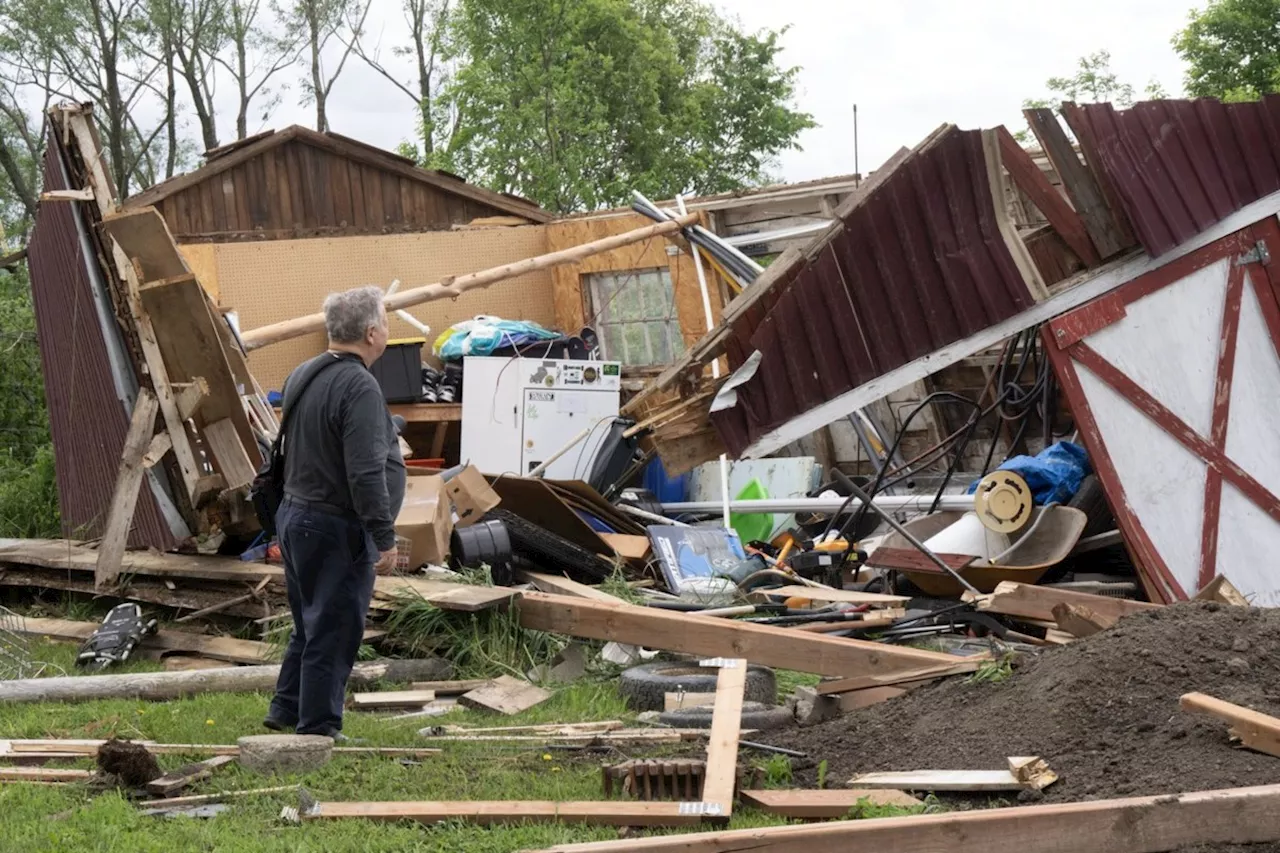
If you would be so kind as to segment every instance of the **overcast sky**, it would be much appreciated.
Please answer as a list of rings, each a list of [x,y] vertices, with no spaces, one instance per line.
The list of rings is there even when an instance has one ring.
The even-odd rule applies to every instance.
[[[1046,95],[1043,82],[1050,76],[1070,76],[1079,57],[1103,49],[1111,51],[1113,71],[1139,93],[1151,79],[1159,81],[1172,96],[1182,92],[1182,68],[1169,40],[1184,25],[1195,0],[1079,0],[1038,3],[1033,0],[717,0],[717,6],[740,18],[746,30],[787,27],[782,62],[800,67],[797,102],[820,124],[800,137],[803,150],[784,153],[778,171],[785,181],[799,181],[854,171],[852,104],[858,103],[860,168],[867,173],[901,146],[913,146],[944,120],[968,129],[1005,123],[1017,130],[1022,100]],[[331,129],[388,149],[413,136],[412,102],[354,58],[331,93],[329,108]],[[403,30],[399,0],[375,0],[366,30],[391,46]],[[314,124],[313,109],[297,105],[296,89],[287,93],[267,126],[281,128],[293,123]],[[221,105],[222,136],[229,139],[235,103]],[[403,65],[406,82],[412,72]]]

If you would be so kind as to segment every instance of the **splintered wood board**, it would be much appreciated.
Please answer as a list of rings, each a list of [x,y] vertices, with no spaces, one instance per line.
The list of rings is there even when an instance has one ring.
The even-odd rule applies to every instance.
[[[1082,605],[1100,616],[1117,619],[1130,614],[1163,607],[1158,604],[1120,599],[1061,589],[1005,581],[998,584],[994,592],[977,598],[978,610],[1018,617],[1024,617],[1054,622],[1053,607],[1059,604]]]
[[[854,678],[831,680],[820,682],[816,687],[816,692],[821,695],[836,694],[859,690],[896,685],[947,676],[974,672],[985,662],[990,659],[986,654],[967,659],[957,659],[955,663],[945,666],[929,667],[882,676],[861,676]]]
[[[380,576],[375,581],[375,598],[389,600],[409,592],[416,593],[439,609],[467,612],[475,612],[506,604],[513,598],[520,595],[519,591],[504,587],[483,587],[410,577]]]
[[[0,767],[0,781],[63,782],[83,781],[91,778],[95,775],[93,771],[78,769],[19,767]]]
[[[208,777],[219,767],[235,761],[235,756],[221,755],[175,769],[146,784],[148,793],[158,796],[166,796]]]
[[[268,662],[270,658],[271,646],[263,642],[225,637],[218,637],[173,630],[163,629],[144,638],[138,648],[171,651],[194,652],[206,657],[226,662],[253,664]],[[39,636],[62,640],[82,641],[87,639],[100,627],[101,623],[29,617],[24,619],[23,632],[29,636]]]
[[[412,690],[428,690],[433,691],[438,695],[455,695],[465,693],[491,683],[492,679],[473,679],[468,680],[433,681],[423,682],[411,682],[408,688]]]
[[[414,690],[370,692],[352,694],[351,707],[358,710],[399,709],[421,707],[434,701],[436,695],[433,690],[414,689]]]
[[[880,789],[884,788],[913,791],[1007,791],[1022,790],[1029,787],[1008,770],[922,770],[916,771],[871,773],[857,776],[847,782],[851,788]]]
[[[127,551],[122,558],[121,574],[220,581],[242,581],[255,583],[266,577],[283,584],[284,571],[282,566],[246,562],[222,557]],[[0,562],[49,568],[94,572],[99,552],[68,540],[0,539]]]
[[[811,790],[755,790],[739,792],[742,801],[767,813],[798,819],[838,819],[847,817],[851,809],[863,800],[875,805],[910,806],[922,805],[922,801],[902,791],[889,789],[815,789]]]
[[[512,715],[528,709],[550,698],[553,694],[549,691],[510,676],[504,675],[492,680],[490,684],[481,687],[459,696],[459,703],[466,707]]]

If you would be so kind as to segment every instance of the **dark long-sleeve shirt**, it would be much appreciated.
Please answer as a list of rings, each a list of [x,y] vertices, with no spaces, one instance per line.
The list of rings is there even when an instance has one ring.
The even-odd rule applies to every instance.
[[[394,521],[403,500],[405,488],[405,469],[395,429],[378,383],[357,355],[325,353],[295,369],[283,388],[284,404],[290,408],[284,441],[286,495],[352,512],[364,524],[379,551],[387,551],[395,545]],[[294,378],[319,366],[326,359],[339,361],[317,374],[296,402],[289,387]]]

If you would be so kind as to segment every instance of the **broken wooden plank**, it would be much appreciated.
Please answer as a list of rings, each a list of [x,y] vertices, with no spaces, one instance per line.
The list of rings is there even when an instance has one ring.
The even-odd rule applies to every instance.
[[[900,686],[886,686],[861,689],[842,693],[838,695],[839,706],[841,711],[846,713],[896,698],[905,695],[911,687],[911,683]]]
[[[84,781],[92,778],[96,775],[94,771],[80,769],[35,767],[0,767],[0,781],[11,782],[69,782]]]
[[[1064,631],[1078,638],[1091,636],[1113,626],[1118,619],[1114,617],[1100,615],[1091,608],[1082,604],[1071,604],[1063,602],[1053,606],[1052,613],[1059,627]]]
[[[731,814],[737,775],[737,758],[748,661],[740,657],[720,661],[711,726],[708,742],[702,801],[718,808],[718,814],[725,817]]]
[[[1011,616],[1054,621],[1053,607],[1059,604],[1081,605],[1104,617],[1119,619],[1126,615],[1160,608],[1162,605],[1101,596],[1050,587],[1030,585],[1007,581],[999,583],[992,594],[977,598],[978,610]]]
[[[1069,199],[1082,220],[1092,242],[1103,259],[1109,258],[1133,244],[1132,236],[1127,237],[1118,226],[1098,183],[1081,160],[1069,138],[1051,109],[1043,108],[1032,108],[1023,110],[1024,116],[1060,179]]]
[[[192,417],[202,402],[210,393],[208,383],[201,377],[195,377],[186,383],[179,383],[174,385],[175,392],[174,399],[179,415],[185,420]]]
[[[739,793],[743,803],[757,808],[767,813],[795,819],[838,819],[847,818],[854,807],[864,801],[872,805],[886,805],[906,807],[923,806],[922,801],[904,792],[887,789],[798,789],[794,790],[745,790]]]
[[[1238,739],[1244,747],[1270,755],[1280,757],[1280,719],[1201,693],[1189,693],[1180,697],[1180,706],[1187,711],[1210,715],[1226,722],[1229,726],[1228,733],[1230,737]]]
[[[173,620],[175,624],[191,621],[223,611],[249,601],[258,599],[260,594],[270,580],[269,578],[263,578],[256,587],[243,595],[237,596],[195,611]]]
[[[995,129],[999,139],[1003,165],[1016,185],[1031,201],[1077,256],[1089,267],[1095,266],[1101,262],[1101,258],[1091,240],[1087,229],[1081,218],[1057,190],[1049,182],[1039,167],[1003,125]]]
[[[224,418],[205,425],[203,434],[225,480],[227,489],[239,489],[251,483],[256,475],[256,469],[253,461],[246,452],[235,424],[230,418]]]
[[[102,229],[116,241],[130,260],[136,260],[141,264],[145,280],[166,279],[190,273],[188,266],[178,250],[163,218],[153,206],[106,213],[102,218]]]
[[[281,566],[249,562],[213,556],[201,556],[135,551],[125,553],[121,561],[121,574],[223,581],[244,581],[256,583],[265,577],[283,584],[283,570]],[[95,571],[99,552],[68,540],[0,539],[0,562],[20,564],[59,569]]]
[[[570,746],[647,746],[663,744],[674,744],[706,737],[708,730],[660,729],[627,730],[570,734],[486,735],[482,734],[433,736],[431,741],[448,742],[469,742],[527,744],[554,744]]]
[[[399,709],[421,707],[435,701],[436,695],[434,691],[417,689],[401,691],[387,691],[353,694],[350,701],[350,707],[357,710],[370,710]]]
[[[95,587],[100,590],[113,584],[120,570],[145,470],[142,461],[150,446],[155,429],[156,416],[159,406],[156,396],[148,388],[140,388],[123,448],[112,498],[95,567]]]
[[[459,820],[477,824],[516,823],[528,821],[549,821],[614,826],[694,826],[702,821],[700,804],[672,802],[624,802],[484,801],[421,801],[417,802],[321,802],[299,813],[302,820],[318,820],[352,818],[371,820],[412,820],[428,824]]]
[[[54,750],[61,754],[72,754],[78,757],[95,756],[102,745],[106,743],[106,739],[10,739],[0,741],[0,753],[7,755],[36,754]],[[234,744],[221,744],[165,743],[143,740],[131,742],[146,748],[152,755],[166,755],[171,754],[192,755],[239,756],[239,747]],[[371,747],[334,747],[334,753],[377,755],[397,757],[424,758],[439,755],[442,750],[430,748]]]
[[[567,844],[546,848],[543,853],[762,853],[849,853],[853,851],[878,851],[882,853],[932,853],[957,849],[957,839],[963,839],[963,849],[993,853],[1160,853],[1198,845],[1263,843],[1280,840],[1280,785],[1046,805],[963,811],[901,817],[627,838],[614,841]]]
[[[622,603],[615,604],[534,592],[522,593],[517,605],[523,627],[580,637],[635,644],[698,655],[742,657],[754,663],[826,675],[849,677],[856,675],[891,673],[956,662],[953,656],[916,649],[891,647],[883,644],[795,631],[780,627],[744,623],[683,613],[676,613]]]
[[[563,724],[559,723],[488,727],[473,727],[450,725],[429,727],[430,735],[502,735],[525,734],[555,734],[568,735],[617,731],[624,727],[624,723],[620,720],[599,721]],[[427,734],[429,730],[423,730],[422,734]]]
[[[618,598],[595,587],[575,581],[566,577],[520,569],[516,569],[516,579],[524,583],[529,583],[542,592],[580,597],[608,603],[622,601]]]
[[[1028,786],[1008,770],[919,770],[915,771],[870,773],[856,776],[847,782],[851,787],[896,789],[914,791],[1016,791],[1024,789]]]
[[[1016,778],[1029,788],[1036,790],[1041,790],[1057,781],[1059,777],[1048,765],[1043,759],[1037,756],[1008,757],[1009,770]]]
[[[513,598],[519,596],[521,592],[505,587],[487,587],[416,578],[382,576],[375,580],[375,598],[391,600],[409,593],[415,593],[438,608],[463,612],[475,612],[505,605]]]
[[[481,710],[488,710],[507,715],[519,713],[550,698],[554,693],[510,676],[505,675],[494,679],[488,684],[459,696],[459,703],[466,707]]]
[[[166,798],[162,802],[150,801],[137,801],[136,805],[142,808],[150,808],[156,806],[161,806],[169,808],[186,807],[218,802],[230,798],[236,798],[299,791],[299,785],[286,785],[245,790],[228,791],[217,793]]]
[[[407,686],[412,690],[429,690],[434,692],[438,695],[456,695],[465,693],[490,683],[493,679],[472,679],[470,680],[432,681],[420,682],[413,682]]]
[[[995,222],[1015,265],[1031,296],[1037,302],[1043,302],[1049,298],[1048,289],[1035,263],[1017,231],[1016,226],[1009,215],[1007,204],[1008,187],[1006,182],[998,130],[984,129],[981,134],[988,181],[993,203]]]
[[[1251,606],[1247,598],[1223,575],[1217,575],[1214,579],[1195,595],[1194,600],[1212,600],[1229,605],[1246,607]]]
[[[205,760],[186,765],[166,773],[158,778],[147,783],[146,790],[154,796],[166,797],[212,775],[216,769],[234,761],[235,757],[228,755],[218,755]]]
[[[861,676],[853,678],[822,681],[816,687],[817,693],[821,695],[843,693],[856,690],[895,685],[917,681],[973,672],[991,659],[986,654],[972,658],[959,659],[954,663],[947,665],[923,668],[885,675]]]

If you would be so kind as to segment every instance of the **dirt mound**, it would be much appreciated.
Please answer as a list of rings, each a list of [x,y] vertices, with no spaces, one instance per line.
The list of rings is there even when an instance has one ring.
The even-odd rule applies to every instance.
[[[1061,777],[1041,796],[1022,795],[1021,801],[1061,802],[1280,783],[1280,758],[1235,749],[1229,744],[1226,724],[1179,710],[1178,699],[1184,693],[1198,691],[1280,717],[1280,610],[1226,607],[1215,603],[1189,603],[1133,615],[1095,637],[1050,650],[1017,669],[1005,683],[968,683],[957,677],[811,728],[777,733],[768,742],[807,752],[815,761],[827,760],[827,784],[837,788],[860,772],[925,769],[1004,769],[1007,755],[1040,755]],[[797,784],[814,784],[814,770],[806,770]]]
[[[129,787],[142,787],[163,774],[155,758],[144,746],[128,741],[113,739],[103,744],[99,749],[97,755],[97,764],[102,773],[118,777],[123,784]]]

